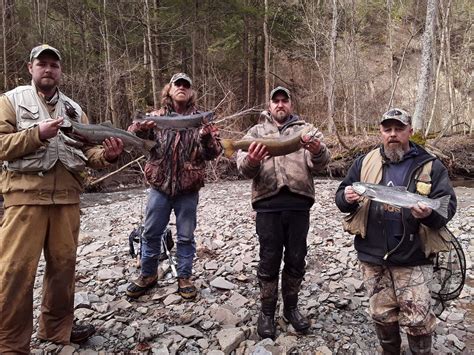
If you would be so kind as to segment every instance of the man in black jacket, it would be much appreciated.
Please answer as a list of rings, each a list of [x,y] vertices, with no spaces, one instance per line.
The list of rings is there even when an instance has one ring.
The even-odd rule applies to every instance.
[[[385,354],[399,354],[401,341],[399,330],[401,326],[406,331],[410,348],[414,354],[431,354],[431,336],[436,326],[436,318],[431,309],[431,296],[429,286],[433,274],[432,261],[434,254],[429,254],[420,236],[422,229],[434,233],[447,224],[456,212],[456,196],[449,180],[447,170],[441,162],[418,145],[408,141],[413,132],[410,115],[402,109],[392,109],[383,115],[379,125],[383,144],[371,152],[355,161],[336,193],[336,204],[342,212],[351,213],[347,230],[356,235],[354,241],[363,274],[365,286],[370,300],[370,314],[375,323],[378,338]],[[430,208],[420,203],[409,209],[399,208],[373,201],[362,201],[351,185],[358,181],[397,186],[406,186],[408,191],[415,192],[434,198],[450,195],[447,219]],[[425,164],[430,164],[431,169],[426,169]]]

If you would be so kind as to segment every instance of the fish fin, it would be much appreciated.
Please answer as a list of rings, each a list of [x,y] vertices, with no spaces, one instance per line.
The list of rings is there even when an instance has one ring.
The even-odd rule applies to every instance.
[[[234,154],[235,150],[234,146],[233,145],[233,141],[229,139],[221,139],[221,143],[224,150],[224,155],[228,158],[229,158]]]
[[[436,200],[440,202],[440,206],[436,209],[434,210],[438,213],[443,217],[446,218],[448,218],[448,209],[451,196],[450,195],[446,195],[442,197],[437,199]]]
[[[112,122],[108,120],[108,121],[103,122],[99,124],[99,125],[107,127],[111,127],[115,128],[115,127]]]

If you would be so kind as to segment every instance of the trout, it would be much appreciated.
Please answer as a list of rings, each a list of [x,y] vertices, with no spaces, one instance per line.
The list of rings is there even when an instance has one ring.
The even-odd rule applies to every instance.
[[[221,143],[224,149],[225,156],[229,158],[233,155],[235,151],[240,149],[244,151],[247,151],[251,143],[255,142],[264,144],[271,156],[279,156],[292,153],[298,150],[306,143],[303,139],[303,137],[308,135],[312,139],[316,138],[321,139],[322,135],[318,130],[311,126],[307,126],[302,129],[289,135],[278,137],[273,137],[251,138],[238,140],[222,139]],[[310,134],[311,130],[315,133]]]
[[[204,112],[196,114],[184,115],[174,114],[167,116],[146,115],[143,113],[137,113],[133,119],[133,121],[139,122],[143,122],[150,121],[154,122],[158,128],[165,129],[178,129],[195,128],[212,121],[214,114],[213,112]]]
[[[450,198],[450,194],[439,198],[433,199],[414,193],[408,192],[405,186],[387,186],[360,182],[356,182],[352,184],[352,186],[355,192],[360,195],[375,201],[402,208],[410,208],[416,205],[420,202],[436,211],[438,213],[446,219],[448,215],[448,209]]]
[[[158,144],[156,141],[142,139],[131,133],[121,129],[116,128],[109,122],[105,122],[101,124],[84,124],[65,119],[60,129],[64,134],[66,136],[74,140],[81,145],[81,144],[96,145],[101,144],[105,139],[113,137],[121,139],[125,148],[129,150],[133,148],[137,149],[144,154],[148,154],[150,150]],[[70,143],[73,145],[74,141]]]

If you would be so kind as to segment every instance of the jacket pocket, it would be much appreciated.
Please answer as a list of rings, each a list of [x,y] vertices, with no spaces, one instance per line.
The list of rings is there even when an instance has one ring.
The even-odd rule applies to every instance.
[[[39,123],[38,121],[40,117],[39,108],[37,105],[28,105],[20,104],[19,107],[19,116],[17,122],[19,130],[23,130],[33,126]]]
[[[47,151],[47,147],[40,147],[39,149],[32,153],[24,156],[20,159],[15,160],[7,162],[7,169],[11,171],[34,172],[39,172],[44,170],[44,157]]]
[[[149,161],[145,166],[144,171],[145,177],[147,182],[153,186],[159,188],[160,190],[165,191],[164,185],[167,175],[165,169],[163,169],[164,165],[159,162],[161,161]]]
[[[204,186],[204,167],[189,162],[185,162],[182,170],[178,177],[178,193],[188,193],[197,191]]]

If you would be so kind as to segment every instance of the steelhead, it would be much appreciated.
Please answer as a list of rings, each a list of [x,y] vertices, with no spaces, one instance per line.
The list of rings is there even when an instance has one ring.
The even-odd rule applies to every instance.
[[[141,152],[146,154],[158,144],[155,141],[142,139],[131,133],[113,126],[109,121],[101,124],[84,124],[65,119],[60,129],[68,137],[81,143],[93,145],[101,144],[105,139],[113,137],[121,139],[126,149],[134,148],[139,150]]]
[[[433,199],[414,193],[408,192],[405,186],[387,186],[375,184],[359,182],[354,182],[352,186],[355,192],[372,200],[398,207],[405,208],[410,208],[414,206],[419,202],[431,208],[445,218],[448,216],[448,207],[450,199],[450,194],[439,198]]]
[[[314,130],[313,138],[321,138],[322,134],[313,127],[307,126],[302,129],[287,136],[273,137],[267,137],[248,139],[235,140],[227,139],[222,139],[221,143],[223,147],[225,156],[229,158],[233,155],[235,151],[240,150],[247,151],[251,143],[255,142],[264,144],[271,156],[279,156],[292,153],[300,149],[305,143],[303,137],[310,134],[310,132]]]
[[[147,115],[143,113],[137,113],[133,119],[133,121],[140,122],[151,121],[155,123],[158,128],[165,129],[178,129],[195,128],[212,121],[214,113],[209,111],[195,114],[187,115],[171,114],[173,115],[165,116]]]

